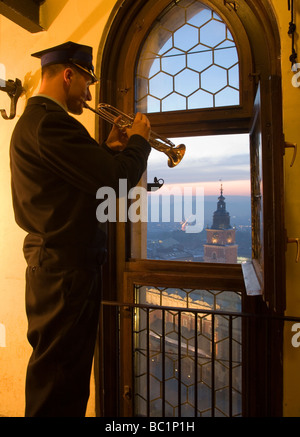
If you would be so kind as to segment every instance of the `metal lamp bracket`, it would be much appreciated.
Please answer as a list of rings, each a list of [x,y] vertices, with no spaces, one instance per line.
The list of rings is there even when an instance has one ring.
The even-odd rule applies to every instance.
[[[9,117],[7,114],[5,109],[0,109],[1,114],[4,119],[6,120],[10,120],[14,118],[16,114],[16,109],[18,98],[20,97],[24,90],[21,81],[18,79],[14,80],[16,81],[11,80],[5,81],[5,85],[4,86],[0,85],[0,90],[3,91],[7,92],[7,93],[11,100],[10,111]]]

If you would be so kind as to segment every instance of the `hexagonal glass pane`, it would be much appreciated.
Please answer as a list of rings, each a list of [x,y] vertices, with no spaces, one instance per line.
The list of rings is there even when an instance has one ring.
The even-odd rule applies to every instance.
[[[211,21],[204,25],[200,30],[200,42],[210,47],[214,47],[222,42],[226,37],[226,28],[225,24],[215,20],[211,20]]]
[[[175,91],[182,95],[187,96],[199,89],[199,74],[191,70],[187,69],[186,69],[181,72],[175,76]]]
[[[173,91],[173,77],[165,73],[160,72],[155,76],[151,79],[149,81],[149,93],[153,96],[161,99],[169,94]]]
[[[202,26],[208,21],[212,18],[212,11],[204,5],[199,5],[199,3],[195,2],[187,8],[186,13],[188,23],[195,26],[200,27]]]
[[[226,87],[215,95],[215,106],[219,107],[224,106],[234,106],[239,104],[239,92],[236,90],[230,87]]]
[[[206,47],[200,44],[199,44],[188,53],[187,60],[187,66],[192,69],[196,71],[200,72],[204,70],[213,64],[213,55],[212,57],[213,52]]]
[[[177,7],[170,9],[168,13],[163,15],[162,16],[159,21],[161,27],[162,27],[172,32],[174,32],[175,31],[185,23],[185,9],[181,7]]]
[[[176,49],[173,48],[164,55],[161,60],[162,70],[164,72],[174,75],[176,74],[182,70],[186,67],[186,57],[185,53],[180,50]]]
[[[159,44],[160,44],[160,48],[157,49],[157,53],[160,55],[163,55],[172,48],[173,44],[172,38],[172,34],[168,32],[168,38],[164,38],[163,42],[162,44],[162,40],[159,40],[159,36],[157,36],[157,40],[154,40],[154,43]]]
[[[162,100],[162,110],[163,112],[177,110],[182,110],[186,109],[186,98],[174,92],[169,96]]]
[[[224,308],[229,311],[241,311],[241,298],[240,294],[227,291],[224,291],[216,295],[216,303]]]
[[[148,96],[136,102],[136,111],[143,112],[141,113],[149,112],[153,113],[154,112],[160,112],[161,109],[160,100],[151,96]]]
[[[188,109],[207,108],[213,107],[214,100],[213,95],[209,93],[202,90],[200,90],[188,97]]]
[[[190,50],[193,47],[198,44],[199,41],[198,36],[198,29],[194,27],[187,24],[186,24],[175,32],[174,35],[174,46],[179,49],[186,51]]]
[[[150,375],[150,388],[151,386],[150,394],[151,400],[153,400],[159,398],[160,396],[161,391],[160,390],[160,385],[161,385],[160,381]]]
[[[147,78],[151,77],[160,71],[160,65],[159,58],[156,54],[149,52],[147,52],[142,55],[144,56],[140,58],[140,61],[138,65],[137,74],[142,77]]]
[[[229,85],[237,89],[239,88],[239,65],[237,64],[228,70],[228,75]]]
[[[236,47],[231,45],[233,44],[228,41],[226,41],[220,45],[215,49],[214,56],[214,60],[215,64],[216,64],[223,67],[228,68],[232,66],[238,62],[238,57]]]
[[[137,66],[136,83],[136,110],[142,107],[145,112],[160,112],[220,106],[239,105],[239,98],[236,97],[239,92],[239,76],[238,55],[234,41],[231,33],[218,14],[198,0],[180,0],[175,2],[157,20],[145,41]],[[192,70],[196,73],[201,73],[201,82],[196,74],[188,78],[188,72],[183,69]],[[224,90],[228,85],[238,91],[231,93],[229,89]],[[215,98],[210,94],[221,93]],[[172,79],[176,85],[173,90]],[[148,94],[151,98],[145,99]],[[176,76],[181,72],[181,76]]]
[[[160,59],[156,57],[157,58],[152,58],[147,61],[148,62],[150,63],[151,61],[151,66],[149,70],[149,74],[146,76],[150,78],[157,74],[160,70],[161,69],[160,64]]]
[[[149,84],[148,79],[143,77],[139,77],[138,79],[137,77],[136,85],[139,89],[140,93],[140,99],[148,95],[149,91]]]
[[[210,92],[215,93],[223,88],[227,85],[227,74],[226,70],[216,66],[212,66],[208,68],[208,69],[201,73],[201,88],[205,90]]]

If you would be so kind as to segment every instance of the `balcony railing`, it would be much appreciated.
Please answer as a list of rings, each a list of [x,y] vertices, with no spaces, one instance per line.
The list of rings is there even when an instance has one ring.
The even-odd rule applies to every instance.
[[[127,338],[128,346],[121,347],[126,356],[120,357],[119,370],[119,381],[123,381],[124,361],[132,376],[130,392],[126,393],[120,383],[118,402],[130,401],[132,408],[132,415],[138,417],[216,417],[236,417],[244,415],[245,379],[243,375],[247,370],[248,362],[243,358],[252,324],[259,321],[267,345],[271,329],[283,329],[290,334],[291,341],[295,333],[292,329],[295,323],[300,322],[300,317],[257,315],[234,311],[229,311],[143,304],[111,302],[106,301],[101,304],[105,312],[108,306],[113,307],[118,315],[119,327],[119,342],[126,342],[122,330],[122,320],[126,311],[126,320],[130,320],[130,333],[131,339]],[[268,360],[266,365],[271,366],[272,362]],[[116,412],[121,409],[116,407]]]

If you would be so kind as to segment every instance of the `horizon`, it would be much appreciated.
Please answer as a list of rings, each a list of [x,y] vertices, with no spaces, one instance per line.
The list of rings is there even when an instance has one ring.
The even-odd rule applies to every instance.
[[[147,176],[148,182],[152,182],[154,177],[165,180],[162,188],[158,191],[163,195],[164,188],[170,190],[170,187],[200,187],[204,188],[204,195],[220,195],[220,188],[222,183],[224,197],[231,195],[251,196],[250,178],[249,134],[232,134],[230,135],[219,135],[177,138],[169,138],[176,146],[181,143],[186,144],[186,152],[184,157],[180,163],[175,168],[169,168],[166,161],[166,156],[153,148],[148,161],[148,167]]]

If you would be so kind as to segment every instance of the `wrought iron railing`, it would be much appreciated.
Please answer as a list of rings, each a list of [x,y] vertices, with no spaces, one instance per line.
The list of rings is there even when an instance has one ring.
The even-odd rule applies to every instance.
[[[246,338],[245,334],[254,320],[264,321],[264,335],[268,335],[274,321],[280,322],[283,329],[290,333],[291,341],[294,335],[294,346],[297,347],[295,333],[292,328],[296,323],[300,323],[300,317],[258,315],[240,312],[152,305],[146,304],[112,302],[104,301],[101,307],[112,306],[116,308],[121,320],[124,309],[130,314],[131,334],[128,366],[132,366],[132,391],[130,398],[133,416],[152,417],[200,417],[212,417],[217,416],[234,417],[243,416],[243,371],[247,363],[242,359]],[[125,396],[120,388],[120,401]]]

